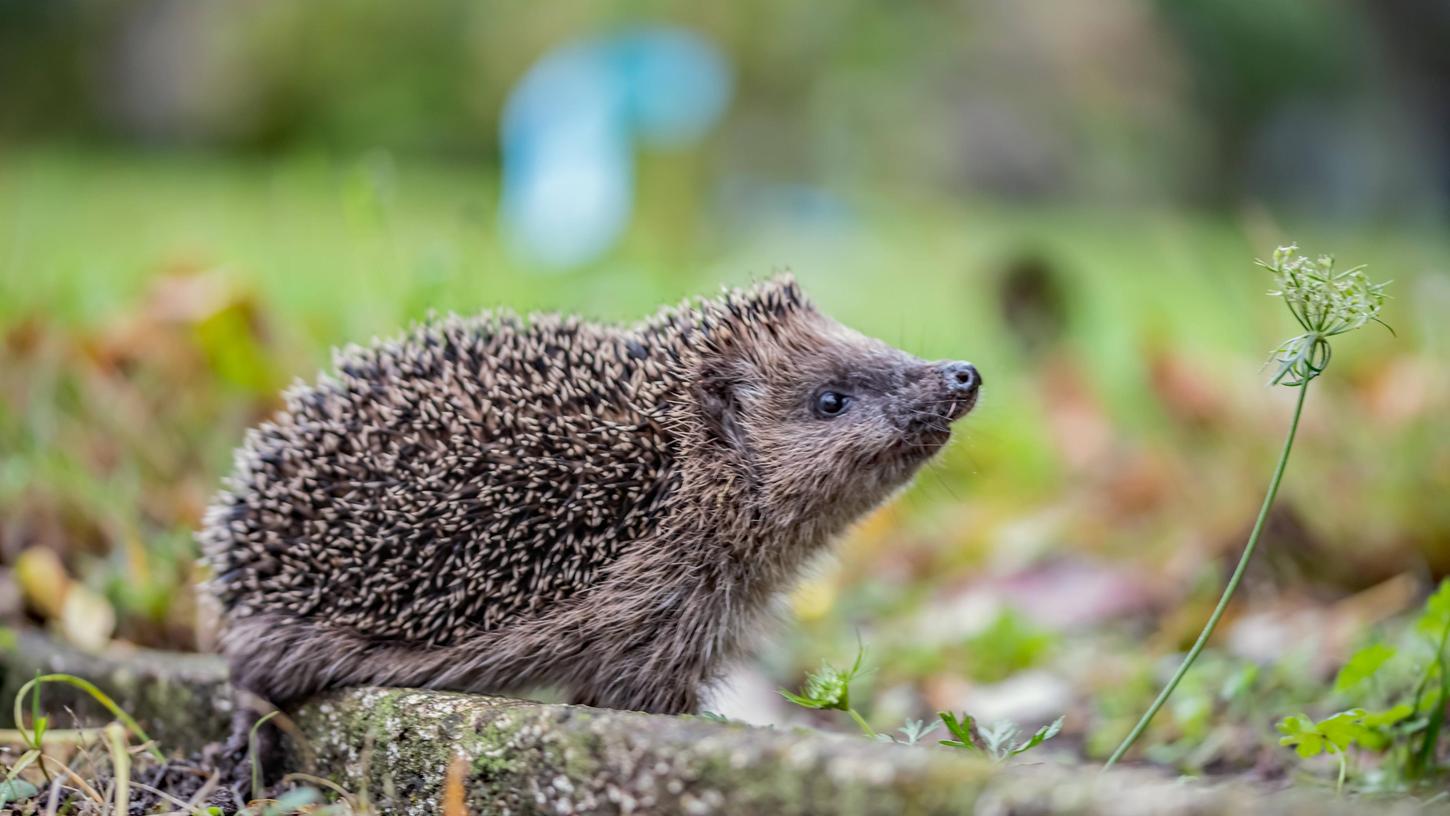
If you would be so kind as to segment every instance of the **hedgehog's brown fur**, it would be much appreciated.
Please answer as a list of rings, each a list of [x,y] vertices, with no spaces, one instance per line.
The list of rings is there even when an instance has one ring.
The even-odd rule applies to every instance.
[[[897,488],[949,437],[949,423],[971,408],[977,390],[943,375],[944,370],[838,325],[809,306],[792,280],[782,279],[661,313],[635,328],[607,328],[571,319],[503,315],[445,319],[416,329],[402,340],[342,351],[333,377],[288,391],[286,412],[249,434],[227,487],[209,511],[200,537],[223,613],[222,646],[237,686],[280,704],[335,685],[374,684],[498,692],[541,686],[562,687],[581,703],[662,712],[694,711],[700,692],[743,647],[770,604],[825,541]],[[858,406],[829,421],[811,413],[823,387],[853,393]]]

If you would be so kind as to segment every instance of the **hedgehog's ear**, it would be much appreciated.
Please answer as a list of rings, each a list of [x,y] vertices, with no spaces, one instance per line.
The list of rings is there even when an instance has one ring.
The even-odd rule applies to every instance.
[[[694,389],[706,431],[720,443],[743,453],[748,450],[743,429],[740,422],[739,381],[723,366],[713,366],[702,373]]]

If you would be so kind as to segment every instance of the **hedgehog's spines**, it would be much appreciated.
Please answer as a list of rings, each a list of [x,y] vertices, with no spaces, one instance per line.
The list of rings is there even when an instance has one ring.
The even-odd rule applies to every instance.
[[[505,309],[473,316],[431,315],[399,337],[344,347],[314,385],[297,382],[285,394],[286,411],[249,433],[223,493],[209,509],[200,538],[214,576],[209,584],[233,626],[251,618],[312,622],[330,632],[350,632],[369,641],[443,647],[509,628],[594,586],[631,544],[652,539],[662,523],[695,524],[739,497],[728,490],[682,498],[681,441],[704,438],[692,391],[702,361],[764,334],[774,337],[793,315],[814,310],[788,275],[710,300],[687,300],[629,328],[612,328],[551,314],[522,317]]]
[[[466,319],[451,314],[413,327],[403,338],[344,348],[335,355],[335,372],[287,389],[285,413],[249,433],[225,491],[209,512],[201,539],[216,576],[210,584],[236,617],[270,610],[290,616],[312,616],[373,635],[445,644],[566,596],[589,584],[624,543],[646,536],[669,500],[673,452],[660,436],[680,383],[677,354],[667,363],[650,343],[632,333],[550,315],[525,320],[503,310]],[[457,595],[460,586],[473,587],[466,598]]]
[[[721,296],[712,299],[688,298],[673,306],[664,307],[653,316],[634,327],[633,331],[668,349],[672,358],[676,360],[696,349],[718,350],[734,341],[739,334],[748,335],[762,328],[770,328],[793,314],[815,310],[788,272],[741,290],[724,289]]]

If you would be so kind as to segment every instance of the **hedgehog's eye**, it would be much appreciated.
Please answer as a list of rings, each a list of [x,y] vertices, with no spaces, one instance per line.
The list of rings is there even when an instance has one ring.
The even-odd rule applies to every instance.
[[[814,411],[818,418],[827,419],[836,417],[845,412],[854,401],[853,396],[834,391],[823,391],[815,398]]]

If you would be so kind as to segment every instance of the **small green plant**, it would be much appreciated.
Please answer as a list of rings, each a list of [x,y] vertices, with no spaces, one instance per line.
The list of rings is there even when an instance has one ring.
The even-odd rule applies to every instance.
[[[1310,383],[1326,369],[1332,355],[1329,339],[1377,321],[1385,299],[1385,283],[1371,283],[1361,266],[1335,272],[1333,257],[1323,255],[1313,260],[1299,253],[1297,245],[1291,244],[1276,249],[1270,262],[1257,261],[1274,275],[1277,288],[1268,294],[1282,298],[1304,333],[1286,341],[1274,351],[1271,361],[1277,366],[1270,383],[1298,388],[1298,395],[1283,447],[1255,523],[1237,565],[1203,629],[1169,681],[1107,761],[1104,770],[1112,767],[1133,745],[1158,713],[1205,647],[1241,581],[1256,548],[1284,474],[1297,430]]]
[[[1416,632],[1433,646],[1433,655],[1425,663],[1417,682],[1411,706],[1417,718],[1414,724],[1418,729],[1409,734],[1412,744],[1407,770],[1412,779],[1420,779],[1436,771],[1436,747],[1445,723],[1447,705],[1450,705],[1450,672],[1446,660],[1446,648],[1450,638],[1450,579],[1446,579],[1428,600],[1425,610],[1416,623]]]
[[[955,739],[939,741],[942,746],[980,751],[995,760],[1001,762],[1024,753],[1055,737],[1061,730],[1064,717],[1059,717],[1051,723],[1038,729],[1025,740],[1018,740],[1021,730],[1017,724],[1003,720],[984,727],[978,727],[974,717],[964,713],[960,719],[953,712],[940,712],[939,716]]]
[[[1302,713],[1283,718],[1278,724],[1282,745],[1293,747],[1301,758],[1310,758],[1327,752],[1339,760],[1338,788],[1342,789],[1351,768],[1351,750],[1385,754],[1373,781],[1361,784],[1384,789],[1406,788],[1433,777],[1442,770],[1437,763],[1437,747],[1442,734],[1450,695],[1447,678],[1445,651],[1450,634],[1450,579],[1445,580],[1429,598],[1411,630],[1410,640],[1399,647],[1383,642],[1372,642],[1353,653],[1335,678],[1333,689],[1336,696],[1360,704],[1317,721]]]
[[[114,784],[110,786],[114,812],[125,813],[129,810],[132,756],[127,741],[128,733],[140,739],[152,759],[161,760],[163,756],[136,722],[107,695],[90,682],[69,674],[58,673],[38,675],[20,687],[15,697],[13,715],[17,730],[4,733],[7,738],[14,737],[29,749],[9,768],[0,790],[0,804],[9,804],[38,795],[37,786],[19,776],[33,764],[48,784],[56,784],[57,780],[51,777],[52,768],[65,774],[71,783],[98,804],[106,804],[100,794],[60,761],[46,752],[47,744],[63,743],[80,744],[93,740],[100,741],[108,750]],[[84,691],[116,717],[116,721],[102,728],[61,731],[49,729],[49,718],[40,713],[41,687],[51,683],[71,685]],[[31,718],[28,729],[23,714],[27,693],[31,702]]]
[[[858,645],[858,653],[851,667],[843,670],[824,662],[820,670],[808,674],[802,691],[798,694],[780,688],[779,693],[792,703],[810,709],[832,709],[847,712],[866,736],[877,741],[916,745],[943,724],[954,738],[938,741],[943,746],[980,751],[999,761],[1024,753],[1057,735],[1061,728],[1063,717],[1039,729],[1025,740],[1017,741],[1020,730],[1016,724],[1006,721],[995,723],[984,731],[979,731],[972,716],[964,713],[960,719],[951,711],[938,712],[939,721],[926,724],[920,720],[908,719],[899,731],[901,737],[876,732],[852,706],[850,700],[850,683],[861,673],[865,655],[864,646]]]
[[[858,653],[852,666],[844,671],[824,662],[818,671],[809,673],[800,695],[783,689],[778,692],[792,703],[810,709],[832,709],[846,712],[869,738],[875,739],[879,735],[850,704],[850,684],[861,672],[865,655],[865,646],[858,644]]]
[[[84,691],[110,712],[125,728],[145,745],[153,757],[159,760],[164,758],[150,738],[131,716],[119,707],[111,698],[90,682],[70,674],[58,673],[37,676],[23,685],[17,692],[14,704],[13,717],[22,740],[31,750],[42,751],[42,743],[47,732],[49,718],[40,715],[40,687],[47,683],[59,683],[73,686]],[[27,693],[33,693],[31,702],[32,714],[31,729],[24,728],[23,702]]]
[[[1293,747],[1301,758],[1311,758],[1327,752],[1336,756],[1340,765],[1336,790],[1342,792],[1348,768],[1348,750],[1355,745],[1365,746],[1382,745],[1388,740],[1386,730],[1410,715],[1410,706],[1402,705],[1386,711],[1371,713],[1359,708],[1339,712],[1317,722],[1303,714],[1287,717],[1276,726],[1282,735],[1279,744]]]

